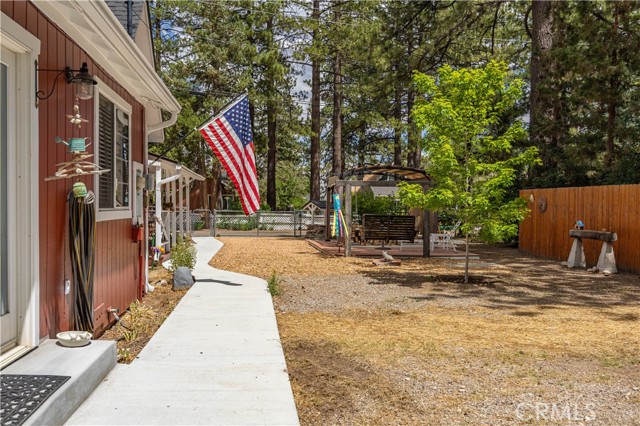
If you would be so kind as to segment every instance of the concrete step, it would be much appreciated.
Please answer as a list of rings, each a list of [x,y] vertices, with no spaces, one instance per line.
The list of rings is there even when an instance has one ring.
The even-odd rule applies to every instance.
[[[59,345],[56,340],[45,340],[39,347],[17,361],[2,370],[1,374],[50,375],[70,376],[70,379],[51,395],[26,421],[24,425],[62,425],[86,399],[116,364],[116,345],[114,341],[104,341],[94,340],[87,346],[75,348],[69,348]]]

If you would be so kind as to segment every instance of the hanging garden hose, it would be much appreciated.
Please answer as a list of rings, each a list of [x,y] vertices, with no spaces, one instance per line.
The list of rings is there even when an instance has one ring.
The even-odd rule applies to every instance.
[[[83,195],[71,191],[68,197],[69,209],[69,239],[75,304],[74,315],[74,324],[75,330],[81,330],[93,332],[93,289],[95,249],[95,232],[96,228],[94,194],[90,191]]]

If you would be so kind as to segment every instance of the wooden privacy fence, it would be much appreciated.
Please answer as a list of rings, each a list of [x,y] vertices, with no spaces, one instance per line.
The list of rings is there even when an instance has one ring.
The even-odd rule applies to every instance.
[[[582,220],[586,229],[600,231],[604,230],[616,233],[618,238],[613,244],[618,269],[622,271],[640,273],[640,184],[622,185],[521,190],[520,195],[528,200],[528,206],[531,211],[529,215],[520,226],[519,249],[524,253],[560,261],[567,260],[573,239],[569,237],[569,231],[577,220]],[[601,241],[585,240],[584,247],[587,265],[592,266],[597,263]]]

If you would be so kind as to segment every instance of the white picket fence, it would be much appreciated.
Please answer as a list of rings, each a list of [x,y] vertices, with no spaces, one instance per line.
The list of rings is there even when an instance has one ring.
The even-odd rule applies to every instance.
[[[179,232],[181,222],[184,233],[198,231],[202,229],[209,229],[210,235],[253,234],[257,236],[270,236],[277,235],[303,237],[309,225],[325,225],[324,215],[313,215],[306,211],[260,211],[247,217],[243,211],[231,210],[217,210],[210,212],[203,210],[193,210],[186,214],[184,219],[179,212],[175,212],[175,228],[172,222],[173,215],[171,211],[167,210],[162,212],[162,220],[168,232],[174,228]],[[153,224],[154,210],[150,209],[149,220]],[[207,215],[209,219],[209,224],[206,223]],[[190,222],[190,227],[187,223],[187,217]]]
[[[211,221],[210,226],[214,231],[216,235],[225,233],[225,231],[255,231],[256,235],[271,235],[275,234],[299,236],[303,236],[309,225],[320,225],[324,224],[324,216],[318,215],[313,216],[309,212],[303,211],[259,211],[253,215],[247,216],[241,211],[216,210],[211,216]]]

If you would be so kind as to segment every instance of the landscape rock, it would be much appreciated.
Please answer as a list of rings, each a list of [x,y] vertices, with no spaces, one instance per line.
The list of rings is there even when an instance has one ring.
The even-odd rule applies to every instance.
[[[181,290],[190,288],[195,282],[195,278],[192,274],[191,270],[186,267],[178,267],[174,273],[173,284],[173,290]]]

